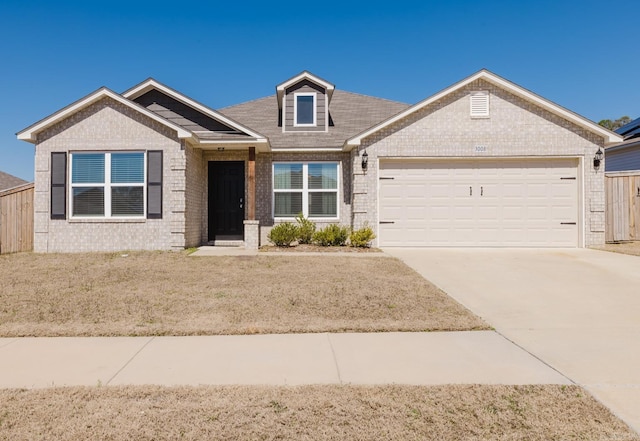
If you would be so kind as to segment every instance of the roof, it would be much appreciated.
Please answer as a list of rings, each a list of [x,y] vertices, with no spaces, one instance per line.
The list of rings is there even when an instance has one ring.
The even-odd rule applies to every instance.
[[[154,89],[159,91],[196,110],[234,129],[244,133],[249,137],[260,142],[266,142],[264,136],[216,111],[198,102],[163,84],[152,78],[148,79],[124,92],[122,96],[132,101],[144,94]],[[223,139],[226,137],[213,133],[206,132],[202,134],[197,135],[203,139]],[[234,138],[240,138],[236,134]],[[229,138],[233,139],[234,135]]]
[[[615,130],[615,132],[622,136],[626,139],[632,138],[640,136],[640,118],[638,118]]]
[[[4,190],[0,189],[0,197],[9,195],[17,193],[34,188],[34,182],[28,182],[11,188],[5,189]]]
[[[382,121],[408,108],[409,104],[339,90],[335,90],[329,109],[330,118],[333,123],[328,132],[283,132],[282,127],[278,125],[278,116],[277,97],[273,95],[259,99],[228,107],[218,110],[223,114],[253,128],[268,137],[270,143],[273,150],[320,149],[342,149],[345,140]]]
[[[0,171],[0,192],[15,187],[26,184],[27,181],[17,177],[4,172]]]
[[[189,131],[161,117],[155,113],[149,110],[105,87],[102,87],[73,103],[17,133],[18,139],[27,141],[33,143],[37,142],[37,134],[70,116],[71,115],[107,97],[112,99],[176,131],[178,138],[190,138],[194,135]]]
[[[606,152],[610,152],[615,151],[627,149],[634,148],[640,145],[640,137],[634,137],[636,138],[631,138],[624,141],[620,143],[614,144],[606,147]]]
[[[478,80],[483,80],[493,84],[507,91],[571,122],[605,139],[605,144],[617,143],[623,140],[621,136],[577,114],[562,107],[487,70],[484,69],[414,105],[394,116],[370,128],[347,140],[346,147],[360,146],[362,140],[399,121],[452,93],[457,91]]]

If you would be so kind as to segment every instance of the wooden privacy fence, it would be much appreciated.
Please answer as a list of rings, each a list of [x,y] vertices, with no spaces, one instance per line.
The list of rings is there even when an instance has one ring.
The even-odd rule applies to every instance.
[[[605,229],[607,242],[628,241],[633,241],[640,240],[640,173],[636,173],[631,174],[627,173],[615,173],[607,174],[605,178],[606,202],[606,222]]]
[[[34,229],[33,225],[34,213],[34,185],[31,183],[0,192],[0,254],[28,251],[33,250],[33,245]]]

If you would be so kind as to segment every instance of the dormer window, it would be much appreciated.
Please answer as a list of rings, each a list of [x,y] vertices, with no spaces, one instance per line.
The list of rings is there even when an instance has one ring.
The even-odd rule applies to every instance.
[[[330,83],[306,71],[304,71],[298,75],[276,86],[279,115],[278,116],[278,123],[282,128],[282,132],[327,132],[332,124],[329,109],[330,103],[335,87]]]
[[[316,93],[296,93],[294,96],[294,126],[316,126]]]

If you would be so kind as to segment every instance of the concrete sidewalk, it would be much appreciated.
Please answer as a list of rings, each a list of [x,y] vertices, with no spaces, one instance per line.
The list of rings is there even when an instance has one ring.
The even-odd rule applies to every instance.
[[[175,337],[0,338],[0,388],[35,388],[80,385],[227,385],[376,384],[401,384],[424,385],[459,383],[470,384],[571,384],[570,380],[493,331],[470,332],[301,334],[275,335]]]

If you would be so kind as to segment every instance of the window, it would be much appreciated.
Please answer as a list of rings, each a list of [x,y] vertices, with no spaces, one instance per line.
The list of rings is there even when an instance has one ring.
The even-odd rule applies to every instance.
[[[273,170],[274,200],[274,218],[292,218],[301,213],[306,217],[313,218],[338,218],[338,163],[323,162],[325,163],[274,163]]]
[[[140,152],[104,153],[83,153],[71,153],[71,217],[143,217],[145,213],[145,154]]]
[[[479,91],[477,92],[472,92],[470,95],[470,116],[473,118],[489,118],[489,95],[488,91]]]
[[[294,126],[316,126],[316,95],[312,93],[298,93],[294,95]]]

